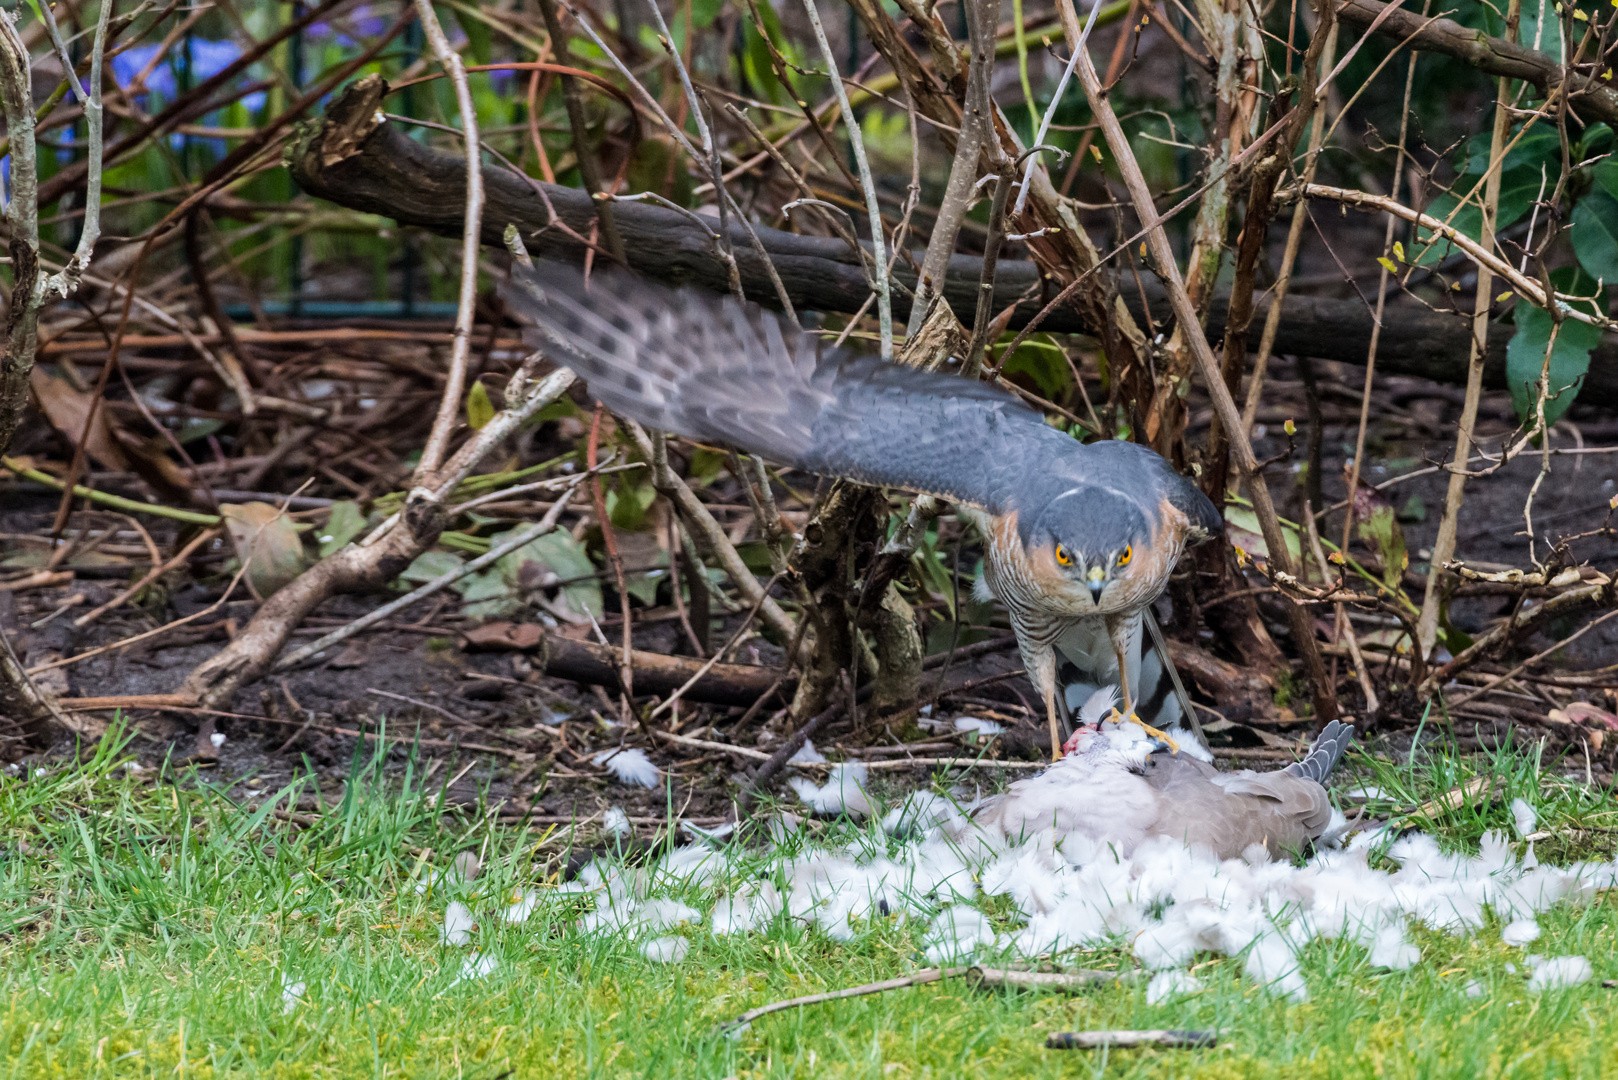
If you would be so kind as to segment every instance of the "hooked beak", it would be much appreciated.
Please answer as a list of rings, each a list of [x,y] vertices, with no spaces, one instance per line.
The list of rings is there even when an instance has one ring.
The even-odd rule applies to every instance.
[[[1088,572],[1088,587],[1094,601],[1098,602],[1105,585],[1103,569],[1098,566],[1091,568]]]

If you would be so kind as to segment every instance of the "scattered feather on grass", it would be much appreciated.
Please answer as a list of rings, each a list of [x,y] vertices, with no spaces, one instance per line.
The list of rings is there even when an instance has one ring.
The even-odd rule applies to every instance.
[[[632,825],[627,814],[621,807],[611,806],[603,813],[602,828],[607,837],[626,838],[632,833]]]
[[[803,744],[788,760],[787,764],[796,765],[825,763],[827,759],[817,749],[811,740],[806,739]]]
[[[1541,930],[1536,920],[1524,918],[1515,920],[1506,925],[1501,932],[1501,941],[1506,945],[1513,947],[1522,947],[1538,939],[1541,935]]]
[[[499,965],[498,958],[491,954],[474,951],[463,962],[457,981],[462,982],[479,980],[491,974]]]
[[[994,945],[996,936],[992,925],[984,914],[975,908],[961,903],[946,908],[935,918],[928,934],[925,955],[928,962],[934,964],[971,961],[980,948]]]
[[[792,778],[790,785],[799,798],[816,813],[823,816],[837,816],[845,814],[863,817],[873,814],[873,807],[865,789],[867,770],[863,763],[842,763],[832,767],[828,780],[824,785],[816,785],[813,781],[803,778]]]
[[[1527,801],[1519,797],[1512,800],[1510,804],[1510,810],[1519,838],[1526,838],[1534,832],[1538,821],[1538,814]]]
[[[1529,991],[1534,992],[1575,987],[1593,979],[1593,966],[1587,958],[1575,955],[1552,957],[1528,957],[1528,963],[1533,971],[1527,983]]]
[[[605,751],[596,755],[591,759],[593,764],[607,769],[621,784],[651,789],[657,788],[661,781],[661,772],[641,748],[628,748]]]
[[[959,733],[972,735],[981,740],[985,740],[1001,734],[1006,730],[1002,724],[988,719],[972,717],[959,717],[954,722],[954,728]]]
[[[526,921],[539,906],[541,901],[540,893],[533,890],[524,890],[517,894],[515,898],[500,915],[502,921],[514,925],[519,925]]]
[[[689,941],[683,937],[673,936],[666,936],[649,939],[641,944],[640,949],[643,956],[652,961],[664,963],[679,963],[684,959],[690,947]]]
[[[458,900],[450,903],[446,910],[442,932],[442,943],[454,946],[465,946],[470,940],[471,933],[475,926],[475,920],[469,908]]]
[[[1152,978],[1147,987],[1146,996],[1148,1005],[1156,1005],[1172,998],[1187,996],[1201,991],[1204,986],[1203,982],[1188,971],[1179,970],[1161,971]]]
[[[283,1014],[290,1014],[303,1002],[307,987],[305,980],[289,981],[289,977],[283,972],[281,989],[282,1009]]]
[[[763,930],[780,914],[782,903],[780,893],[772,882],[749,883],[749,884],[720,900],[712,914],[711,928],[715,935],[739,934]]]

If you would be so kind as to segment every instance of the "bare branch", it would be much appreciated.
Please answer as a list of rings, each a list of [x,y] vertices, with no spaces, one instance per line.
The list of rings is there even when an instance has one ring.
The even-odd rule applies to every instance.
[[[458,419],[468,363],[476,300],[484,195],[476,112],[462,60],[451,46],[438,21],[430,0],[413,0],[433,55],[451,78],[465,139],[466,187],[459,300],[449,366],[438,411],[415,473],[416,482],[431,485],[447,452],[449,441]]]
[[[883,359],[891,359],[893,354],[892,302],[889,284],[884,230],[877,196],[858,121],[852,109],[814,0],[804,0],[804,6],[829,72],[851,145],[868,209],[875,261],[875,273],[880,339],[880,354]]]

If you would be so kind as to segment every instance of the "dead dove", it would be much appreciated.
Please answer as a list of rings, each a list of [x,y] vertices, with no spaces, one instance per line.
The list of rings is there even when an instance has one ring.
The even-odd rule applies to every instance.
[[[1065,757],[1037,776],[1014,783],[1004,794],[985,801],[972,818],[980,837],[996,845],[1022,842],[1048,830],[1058,846],[1066,840],[1113,847],[1119,857],[1127,857],[1148,837],[1174,837],[1223,859],[1237,857],[1258,844],[1271,856],[1297,851],[1329,830],[1335,814],[1323,784],[1351,740],[1354,727],[1335,721],[1328,724],[1303,759],[1273,772],[1221,772],[1185,751],[1174,753],[1133,723],[1121,723],[1115,709],[1108,720],[1099,718],[1111,708],[1111,688],[1098,691],[1079,713],[1081,725],[1065,746]],[[1196,745],[1187,737],[1180,745]]]

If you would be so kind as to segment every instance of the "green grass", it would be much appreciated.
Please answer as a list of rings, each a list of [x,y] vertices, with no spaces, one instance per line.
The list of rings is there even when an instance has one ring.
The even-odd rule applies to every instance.
[[[1242,977],[1239,960],[1212,958],[1198,968],[1208,988],[1191,998],[1149,1007],[1142,986],[1119,986],[1073,996],[975,992],[957,981],[775,1014],[734,1039],[715,1034],[716,1024],[764,1002],[901,975],[917,969],[921,924],[870,924],[847,946],[784,923],[766,935],[723,939],[690,927],[691,954],[678,966],[647,962],[630,945],[578,936],[570,927],[586,898],[548,902],[524,926],[506,926],[486,913],[556,863],[540,832],[491,825],[485,815],[438,816],[416,777],[357,757],[341,804],[307,828],[274,816],[300,788],[265,794],[258,809],[232,801],[202,773],[130,773],[112,738],[86,762],[0,783],[0,1077],[385,1077],[661,1077],[1388,1076],[1597,1076],[1618,1071],[1618,992],[1594,984],[1532,995],[1506,965],[1523,959],[1491,926],[1469,940],[1416,930],[1424,961],[1405,974],[1373,971],[1357,946],[1319,940],[1304,952],[1309,1004],[1273,1000]],[[1472,760],[1425,756],[1409,767],[1360,761],[1368,779],[1411,805],[1485,770],[1539,806],[1543,829],[1613,825],[1612,803],[1547,774],[1532,752]],[[1610,896],[1543,915],[1537,953],[1587,955],[1599,979],[1618,977],[1618,910]],[[1047,1052],[1046,1032],[1119,1027],[1217,1028],[1222,1042],[1210,1051]],[[458,980],[470,950],[439,943],[444,906],[461,895],[481,917],[474,942],[500,962],[484,979]],[[468,895],[415,892],[416,873],[471,848],[486,867]],[[1437,828],[1461,846],[1511,819],[1500,802],[1441,815]],[[303,1002],[283,1012],[282,976],[308,984]],[[1120,952],[1083,955],[1086,967],[1128,963]],[[1462,989],[1476,978],[1492,992],[1473,1000]]]

